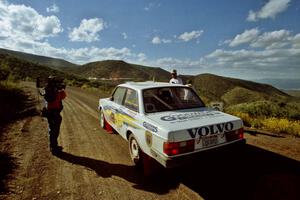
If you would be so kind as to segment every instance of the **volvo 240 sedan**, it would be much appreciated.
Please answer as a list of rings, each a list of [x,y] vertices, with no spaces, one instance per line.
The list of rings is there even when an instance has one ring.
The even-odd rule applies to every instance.
[[[188,158],[201,156],[201,152],[221,147],[227,145],[231,145],[239,143],[245,143],[243,135],[243,123],[241,119],[231,115],[205,107],[203,102],[193,89],[187,86],[176,84],[153,82],[131,82],[118,85],[110,98],[99,99],[100,123],[103,128],[111,127],[123,137],[128,142],[130,155],[135,164],[141,164],[144,155],[153,158],[165,167],[172,167],[185,164]]]

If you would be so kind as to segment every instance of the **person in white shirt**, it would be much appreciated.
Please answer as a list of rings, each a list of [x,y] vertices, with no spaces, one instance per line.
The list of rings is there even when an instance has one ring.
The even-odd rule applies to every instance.
[[[178,77],[177,76],[177,71],[174,69],[171,73],[172,78],[170,79],[169,83],[176,84],[183,84],[182,79]]]

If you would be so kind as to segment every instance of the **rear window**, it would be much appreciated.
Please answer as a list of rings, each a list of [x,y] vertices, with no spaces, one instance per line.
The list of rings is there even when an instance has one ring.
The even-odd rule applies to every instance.
[[[197,94],[195,93],[193,89],[186,87],[167,87],[163,88],[153,88],[144,90],[143,92],[144,108],[146,113],[149,113],[165,111],[185,109],[202,107],[205,105],[204,104]]]

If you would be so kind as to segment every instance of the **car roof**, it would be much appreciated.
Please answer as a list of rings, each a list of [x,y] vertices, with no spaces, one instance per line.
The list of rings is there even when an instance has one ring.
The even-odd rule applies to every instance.
[[[145,82],[128,82],[123,84],[117,85],[123,87],[128,87],[136,90],[140,90],[153,88],[162,87],[187,87],[181,84],[173,84],[165,82],[159,82],[147,81]]]

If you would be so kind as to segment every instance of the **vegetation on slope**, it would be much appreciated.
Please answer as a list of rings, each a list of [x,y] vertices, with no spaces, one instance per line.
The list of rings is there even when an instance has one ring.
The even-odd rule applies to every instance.
[[[300,136],[300,103],[299,98],[293,97],[269,85],[256,83],[254,82],[242,80],[223,77],[210,74],[202,74],[194,77],[194,85],[197,91],[207,104],[212,101],[222,101],[225,105],[225,112],[238,116],[243,119],[244,125],[253,128],[267,130],[276,133],[288,133]]]
[[[33,100],[18,86],[14,83],[5,81],[6,82],[0,82],[0,123],[1,127],[5,126],[5,124],[9,123],[9,122],[18,118],[36,113]],[[0,132],[1,134],[1,129]]]
[[[0,54],[0,72],[1,70],[0,76],[3,76],[3,80],[6,75],[7,77],[5,78],[12,80],[20,80],[35,81],[37,77],[43,78],[47,78],[50,75],[52,75],[66,79],[67,82],[71,85],[80,86],[84,84],[89,82],[88,80],[72,75],[64,73],[64,72],[50,68],[49,67],[37,64],[20,59],[6,54]]]
[[[280,100],[285,101],[291,96],[271,86],[266,84],[262,84],[244,80],[218,76],[211,74],[201,74],[194,77],[194,86],[199,94],[204,97],[205,102],[216,101],[223,101],[226,106],[231,105],[247,102],[254,102],[260,100],[272,100],[270,101],[276,100],[276,101]]]
[[[206,103],[213,101],[222,101],[225,105],[225,111],[241,117],[244,121],[245,125],[261,129],[266,129],[275,132],[285,132],[299,135],[300,131],[300,107],[299,98],[291,96],[269,85],[242,80],[218,76],[210,74],[202,74],[195,76],[181,76],[185,82],[188,79],[193,80],[194,86],[197,92]],[[89,63],[82,66],[64,67],[62,66],[56,67],[62,70],[57,70],[46,66],[26,61],[12,55],[4,54],[0,52],[0,79],[5,80],[30,80],[34,81],[37,77],[48,77],[50,74],[65,78],[68,85],[73,85],[88,89],[93,88],[109,93],[118,84],[127,81],[143,81],[155,79],[157,81],[169,81],[170,77],[170,73],[162,69],[131,64],[123,61],[119,61],[109,60]],[[78,77],[95,77],[99,80],[89,81],[84,78]]]
[[[138,81],[143,81],[156,79],[154,80],[159,81],[168,81],[170,78],[170,73],[160,68],[149,67],[138,65],[127,63],[123,61],[117,60],[108,60],[104,61],[93,62],[83,65],[79,67],[64,69],[74,74],[80,75],[84,77],[93,77],[101,79],[101,78],[118,80],[118,79]]]
[[[300,137],[300,103],[299,99],[294,99],[287,102],[279,102],[263,101],[259,101],[248,103],[243,103],[231,106],[226,109],[226,112],[238,116],[243,119],[244,125],[254,128],[259,129],[267,130],[276,133],[289,133]]]
[[[0,54],[4,54],[12,56],[25,61],[41,65],[51,67],[57,69],[73,67],[77,66],[78,65],[69,62],[62,59],[54,58],[43,56],[36,55],[27,53],[9,50],[0,48]]]

